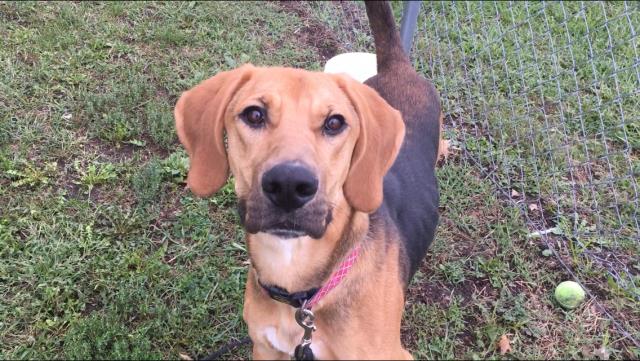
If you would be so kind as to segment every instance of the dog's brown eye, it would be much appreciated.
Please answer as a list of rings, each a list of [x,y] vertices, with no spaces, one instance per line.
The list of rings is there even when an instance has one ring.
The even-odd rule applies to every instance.
[[[255,106],[248,107],[242,112],[241,117],[248,125],[255,128],[262,127],[265,121],[265,109]]]
[[[346,123],[344,117],[338,114],[332,115],[327,118],[324,123],[323,130],[325,134],[332,136],[339,134],[345,127]]]

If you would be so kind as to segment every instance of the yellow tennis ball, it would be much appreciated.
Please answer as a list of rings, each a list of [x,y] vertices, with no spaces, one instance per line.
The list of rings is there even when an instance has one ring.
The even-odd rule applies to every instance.
[[[581,286],[577,283],[572,281],[563,281],[556,287],[554,295],[556,300],[563,308],[568,309],[575,309],[585,298],[585,292]]]

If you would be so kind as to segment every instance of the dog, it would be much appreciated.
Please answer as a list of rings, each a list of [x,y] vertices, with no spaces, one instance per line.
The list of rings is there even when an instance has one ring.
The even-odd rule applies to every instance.
[[[439,192],[434,172],[440,144],[441,114],[439,96],[434,86],[416,73],[403,50],[388,2],[366,2],[366,8],[375,40],[378,74],[362,84],[346,75],[321,73],[280,67],[263,68],[248,65],[218,74],[182,94],[174,110],[177,133],[190,158],[187,186],[195,195],[207,197],[225,185],[230,170],[234,177],[240,219],[245,230],[250,262],[245,293],[243,316],[253,343],[253,358],[262,359],[412,359],[411,354],[401,345],[400,330],[406,289],[433,239],[438,221]]]

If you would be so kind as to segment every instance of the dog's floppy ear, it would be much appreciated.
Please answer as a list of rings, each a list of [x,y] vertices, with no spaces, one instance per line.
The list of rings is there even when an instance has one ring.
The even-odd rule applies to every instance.
[[[186,149],[190,159],[190,167],[187,179],[187,185],[196,195],[204,197],[210,195],[223,186],[228,177],[229,169],[223,136],[224,124],[224,116],[228,105],[234,93],[249,79],[254,68],[250,65],[246,65],[237,69],[220,73],[183,93],[177,103],[174,112],[177,132],[179,139]]]
[[[338,84],[349,98],[359,118],[360,124],[360,130],[352,156],[350,169],[343,189],[347,201],[356,209],[363,212],[370,213],[374,211],[381,205],[383,197],[383,178],[393,163],[401,147],[405,132],[405,126],[400,112],[392,107],[373,89],[356,81],[344,76],[339,76]]]

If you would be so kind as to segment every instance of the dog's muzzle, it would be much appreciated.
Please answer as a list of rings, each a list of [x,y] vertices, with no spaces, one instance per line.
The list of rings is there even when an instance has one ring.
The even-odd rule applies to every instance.
[[[299,162],[285,162],[276,165],[265,172],[261,177],[260,188],[255,187],[246,199],[241,199],[239,203],[239,215],[246,230],[250,233],[266,232],[281,238],[293,238],[307,235],[317,239],[323,237],[327,226],[331,221],[331,211],[322,194],[318,192],[319,186],[318,177],[308,168]]]

